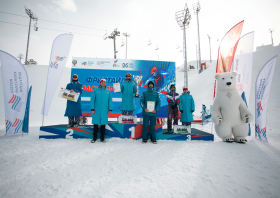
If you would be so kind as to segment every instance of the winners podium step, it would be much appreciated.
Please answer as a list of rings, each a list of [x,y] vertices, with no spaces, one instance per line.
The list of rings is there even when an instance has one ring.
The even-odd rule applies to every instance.
[[[167,129],[163,129],[162,132],[162,139],[167,140],[187,141],[199,140],[206,141],[214,141],[214,135],[194,128],[191,128],[191,133],[187,134],[172,134],[168,133]]]
[[[67,125],[53,125],[51,126],[44,126],[40,127],[39,138],[52,139],[62,138],[65,139],[76,139],[80,138],[93,139],[93,125],[82,125],[77,128],[71,127],[67,127]],[[126,139],[124,138],[131,139],[136,139],[134,140],[142,139],[142,133],[143,125],[142,123],[132,124],[120,124],[117,122],[109,121],[105,129],[105,138],[111,138],[116,137]],[[192,134],[168,134],[166,129],[162,129],[162,124],[156,124],[156,140],[169,140],[186,141],[195,140],[210,141],[214,141],[214,135],[192,128]],[[100,127],[99,129],[98,136],[100,135]]]

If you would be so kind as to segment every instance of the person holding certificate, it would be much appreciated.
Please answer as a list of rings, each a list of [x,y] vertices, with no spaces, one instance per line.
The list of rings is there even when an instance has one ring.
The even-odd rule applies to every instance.
[[[78,75],[76,74],[75,73],[72,77],[72,82],[68,84],[67,83],[66,89],[71,91],[69,93],[78,92],[80,93],[80,97],[78,98],[77,102],[71,101],[72,100],[67,100],[67,104],[65,114],[64,116],[68,116],[69,124],[68,123],[67,127],[78,127],[80,122],[80,116],[82,116],[81,101],[81,95],[83,92],[82,84],[78,81]]]
[[[147,143],[148,135],[148,128],[150,124],[151,141],[155,144],[157,143],[156,136],[155,128],[156,122],[157,113],[159,110],[161,102],[160,100],[159,93],[155,91],[154,90],[154,84],[151,80],[148,84],[148,90],[144,92],[143,93],[140,100],[141,108],[142,106],[143,124],[144,126],[142,132],[142,141],[143,143]]]
[[[100,81],[100,85],[93,92],[91,96],[90,107],[92,115],[91,114],[92,120],[92,124],[94,125],[93,138],[90,143],[95,143],[97,139],[98,125],[101,125],[101,136],[100,138],[101,142],[105,143],[105,127],[108,123],[108,114],[112,112],[113,106],[112,98],[111,93],[107,88],[106,90],[106,79],[101,79]]]
[[[135,111],[135,109],[134,94],[135,94],[137,90],[136,85],[131,78],[131,74],[129,73],[127,73],[126,76],[126,80],[121,84],[122,100],[121,106],[120,109],[122,111],[122,115],[133,115],[133,111]]]

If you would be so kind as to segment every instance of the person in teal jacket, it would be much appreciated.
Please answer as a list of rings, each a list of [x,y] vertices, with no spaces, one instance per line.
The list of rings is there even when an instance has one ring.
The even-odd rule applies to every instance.
[[[128,115],[133,115],[133,111],[135,111],[135,108],[134,95],[136,92],[136,85],[131,78],[131,74],[129,73],[127,73],[126,76],[126,80],[121,84],[122,100],[121,106],[120,109],[122,111],[122,115],[127,115],[128,112]]]
[[[93,138],[90,143],[95,143],[97,139],[98,125],[101,125],[101,136],[100,138],[101,142],[105,143],[105,127],[108,123],[108,114],[112,112],[113,106],[112,98],[111,93],[107,88],[106,90],[106,79],[101,79],[100,81],[100,85],[93,92],[91,96],[90,106],[92,115],[91,114],[92,120],[92,124],[94,125]]]
[[[156,134],[155,129],[157,113],[159,111],[161,102],[158,92],[154,91],[154,84],[151,80],[148,84],[148,90],[144,92],[143,93],[141,97],[140,102],[142,108],[143,122],[142,138],[142,142],[145,143],[147,143],[148,135],[148,130],[149,124],[150,122],[150,127],[151,141],[156,144],[157,143],[156,138]],[[150,112],[147,108],[147,103],[149,102],[154,102],[154,110]]]
[[[190,92],[189,92],[187,87],[185,87],[184,86],[182,95],[180,97],[179,109],[181,113],[181,117],[180,121],[183,123],[181,124],[187,126],[192,124],[190,123],[193,122],[193,116],[192,114],[195,110],[195,104],[192,95],[190,95]]]
[[[70,92],[70,93],[77,92],[81,93],[77,101],[78,102],[70,101],[72,100],[67,100],[67,104],[65,114],[64,116],[68,116],[69,123],[67,127],[78,127],[79,125],[80,120],[80,116],[82,116],[81,101],[81,95],[83,92],[82,84],[78,81],[78,75],[76,74],[75,73],[72,77],[72,82],[68,84],[67,83],[66,89],[71,91]]]

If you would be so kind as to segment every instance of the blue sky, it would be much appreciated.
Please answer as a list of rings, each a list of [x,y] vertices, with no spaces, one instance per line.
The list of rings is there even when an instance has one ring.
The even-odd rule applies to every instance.
[[[34,21],[32,23],[28,58],[32,58],[42,65],[48,65],[52,43],[55,37],[66,32],[75,34],[69,57],[83,57],[113,58],[113,39],[104,40],[103,36],[107,30],[108,35],[116,28],[121,32],[121,36],[117,37],[117,58],[125,59],[125,46],[121,47],[122,41],[126,42],[123,33],[127,32],[131,35],[128,39],[128,59],[153,60],[174,61],[178,67],[183,63],[183,55],[177,47],[183,48],[183,33],[175,19],[175,12],[182,10],[187,2],[192,18],[189,27],[186,32],[187,36],[187,61],[196,60],[197,28],[197,20],[193,10],[193,4],[198,1],[188,1],[178,0],[174,1],[162,0],[120,0],[116,1],[110,0],[95,1],[59,0],[12,0],[2,1],[0,11],[0,49],[9,53],[16,57],[20,53],[25,56],[26,50],[29,18],[6,14],[4,12],[25,16],[24,6],[30,8],[39,18],[37,25],[40,31],[34,31],[33,27]],[[273,36],[274,44],[278,45],[280,41],[280,15],[279,11],[280,1],[272,0],[263,1],[257,0],[237,0],[233,1],[223,0],[200,0],[201,8],[199,16],[201,51],[201,59],[210,59],[208,33],[211,37],[212,60],[217,58],[218,44],[229,29],[239,22],[245,20],[242,35],[255,30],[255,46],[272,44],[269,28],[274,28]],[[68,60],[67,67],[71,64],[71,58]],[[152,45],[147,45],[150,38]],[[60,23],[47,22],[49,21],[60,22]],[[78,26],[64,25],[70,24]],[[159,50],[155,50],[158,45]],[[16,25],[11,23],[21,24]]]

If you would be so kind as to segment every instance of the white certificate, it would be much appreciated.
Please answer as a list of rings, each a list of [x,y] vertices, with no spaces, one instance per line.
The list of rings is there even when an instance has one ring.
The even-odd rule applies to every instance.
[[[151,112],[155,110],[155,102],[153,101],[147,101],[147,109]]]
[[[114,92],[121,92],[120,85],[120,83],[113,83],[114,88]]]

